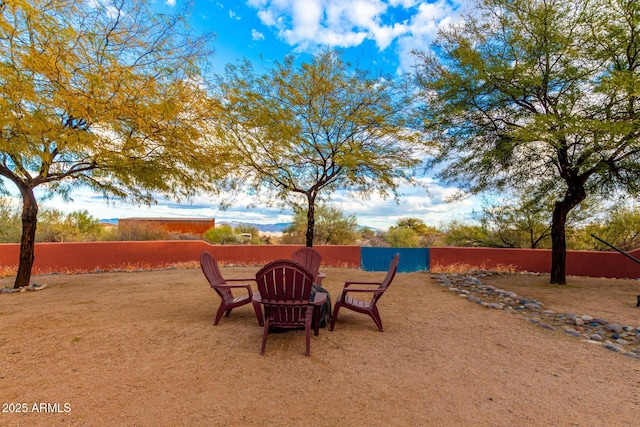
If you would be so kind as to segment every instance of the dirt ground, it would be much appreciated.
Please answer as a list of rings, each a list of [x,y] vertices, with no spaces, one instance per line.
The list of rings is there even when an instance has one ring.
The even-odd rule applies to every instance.
[[[49,285],[45,290],[0,295],[0,384],[1,426],[303,426],[640,426],[640,361],[558,332],[547,330],[505,311],[485,308],[467,301],[439,285],[430,273],[400,273],[378,304],[385,329],[381,334],[368,316],[342,310],[333,333],[324,328],[312,340],[310,357],[305,357],[304,331],[270,334],[265,356],[259,354],[262,332],[249,305],[237,309],[213,327],[218,300],[198,268],[147,272],[36,276],[35,283]],[[545,308],[600,317],[626,325],[640,326],[640,308],[635,307],[640,281],[569,278],[570,285],[559,288],[547,284],[547,276],[506,275],[482,280],[544,303]],[[322,269],[328,274],[323,283],[335,301],[345,280],[378,280],[385,274],[346,269]],[[226,267],[221,270],[226,277],[253,276],[259,267]],[[0,287],[11,285],[11,279],[0,279]]]

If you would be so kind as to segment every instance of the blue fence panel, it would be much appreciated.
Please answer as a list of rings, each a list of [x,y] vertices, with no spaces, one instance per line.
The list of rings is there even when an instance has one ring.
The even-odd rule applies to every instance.
[[[392,260],[396,253],[400,253],[400,258],[398,268],[399,272],[429,271],[429,248],[391,248],[369,247],[361,247],[361,268],[365,271],[387,271]]]

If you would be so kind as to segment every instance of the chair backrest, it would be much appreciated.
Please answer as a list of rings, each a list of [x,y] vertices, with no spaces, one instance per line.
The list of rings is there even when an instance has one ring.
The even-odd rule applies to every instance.
[[[217,262],[213,256],[208,251],[201,252],[200,261],[201,268],[211,287],[213,289],[217,292],[224,301],[228,301],[234,298],[229,288],[219,287],[219,285],[225,285],[226,283],[219,270]]]
[[[307,309],[311,310],[309,303],[314,278],[313,274],[300,264],[291,260],[283,259],[270,262],[256,273],[256,279],[266,315],[272,325],[286,327],[304,325]]]
[[[396,253],[390,264],[389,269],[384,279],[381,283],[380,289],[386,290],[390,285],[397,271],[397,266],[398,268],[400,254]],[[372,307],[382,295],[383,291],[374,295],[372,299],[371,303]]]
[[[292,260],[302,265],[313,274],[314,278],[317,276],[320,268],[322,257],[317,251],[310,247],[304,247],[295,251],[292,255]]]

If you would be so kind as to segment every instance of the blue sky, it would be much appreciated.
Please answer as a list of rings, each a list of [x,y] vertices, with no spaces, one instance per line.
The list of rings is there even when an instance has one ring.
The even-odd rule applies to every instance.
[[[296,53],[303,58],[326,46],[343,49],[346,59],[363,67],[370,67],[392,73],[410,72],[413,64],[412,50],[427,50],[439,27],[457,20],[471,1],[365,0],[194,0],[190,23],[195,32],[216,32],[214,64],[216,71],[222,72],[224,65],[246,58],[258,65],[263,61],[266,67],[274,60],[281,61],[287,53]],[[254,201],[246,197],[240,197],[225,211],[219,209],[219,199],[206,194],[182,203],[161,199],[152,207],[137,206],[124,203],[107,204],[102,198],[88,191],[76,191],[72,203],[64,203],[56,197],[42,205],[68,212],[82,209],[99,218],[154,217],[212,217],[219,221],[235,221],[259,223],[289,222],[292,214],[277,207],[246,207]],[[377,197],[365,200],[355,199],[339,192],[334,195],[332,203],[348,214],[356,214],[359,224],[382,229],[387,228],[403,217],[416,217],[436,226],[451,219],[466,220],[473,208],[478,209],[478,202],[474,199],[448,204],[444,200],[456,192],[455,188],[445,186],[424,175],[421,179],[428,187],[429,194],[423,188],[402,187],[402,195],[398,204],[391,197],[386,200]],[[156,0],[154,7],[161,12],[184,6],[184,0]]]

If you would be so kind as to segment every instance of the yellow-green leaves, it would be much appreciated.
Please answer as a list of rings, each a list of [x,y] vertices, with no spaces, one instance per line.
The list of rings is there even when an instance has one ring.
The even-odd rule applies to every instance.
[[[201,141],[212,126],[204,123],[211,120],[198,105],[207,99],[204,88],[197,85],[198,68],[193,65],[210,54],[204,39],[180,38],[181,16],[154,18],[145,1],[105,2],[88,3],[80,0],[9,2],[0,17],[0,95],[2,132],[0,136],[0,152],[6,154],[2,174],[19,181],[31,181],[31,187],[67,179],[121,196],[146,199],[150,191],[173,192],[189,192],[201,182],[206,186],[210,175],[202,165]]]
[[[191,196],[199,189],[215,189],[215,181],[227,172],[217,158],[220,149],[210,136],[214,127],[207,106],[211,106],[199,67],[209,56],[208,37],[194,38],[183,26],[183,16],[159,16],[152,13],[146,0],[36,0],[24,1],[16,0],[4,3],[0,18],[0,174],[18,187],[23,199],[23,233],[16,287],[27,286],[33,259],[37,206],[33,188],[42,187],[65,197],[74,186],[88,186],[107,196],[151,203],[156,193],[178,198]]]
[[[220,136],[243,164],[239,176],[254,187],[266,190],[264,194],[283,203],[296,203],[301,195],[306,198],[311,216],[316,197],[329,195],[337,189],[347,189],[364,196],[375,190],[384,194],[395,191],[400,180],[410,180],[413,167],[420,163],[420,134],[409,126],[410,121],[406,119],[412,112],[412,97],[405,87],[388,78],[372,76],[343,62],[338,52],[327,50],[314,57],[310,62],[298,63],[292,55],[260,76],[249,63],[228,66],[226,75],[219,79],[222,103]],[[307,233],[307,245],[312,242],[312,233]]]

